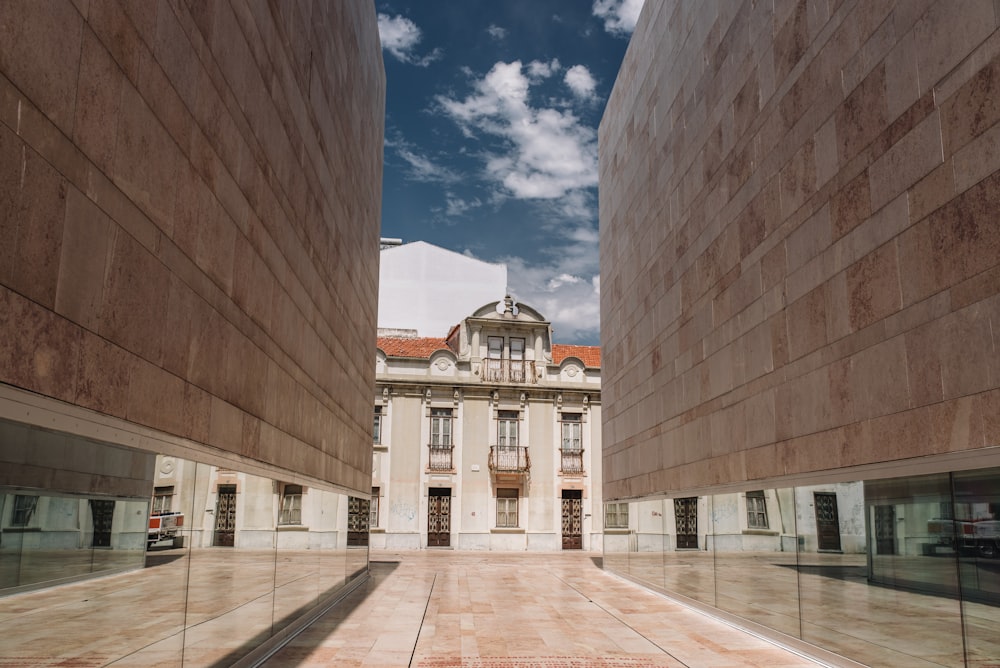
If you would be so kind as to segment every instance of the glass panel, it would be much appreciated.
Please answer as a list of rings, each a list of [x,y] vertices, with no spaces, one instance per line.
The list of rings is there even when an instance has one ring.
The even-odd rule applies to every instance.
[[[365,544],[348,550],[348,496],[305,486],[286,510],[300,523],[276,531],[283,500],[279,481],[169,456],[156,455],[0,421],[0,467],[7,461],[66,462],[67,469],[48,469],[42,479],[59,480],[67,489],[52,490],[13,486],[0,487],[0,616],[5,624],[0,664],[33,665],[82,657],[95,665],[181,665],[182,651],[185,665],[230,665],[286,624],[344,585],[349,574],[356,578],[367,569],[368,551]],[[368,499],[358,497],[361,534],[367,543]],[[100,482],[102,494],[85,493],[95,480]],[[114,578],[89,579],[92,575],[122,572]],[[72,588],[51,586],[77,579]]]
[[[950,497],[949,478],[945,475],[824,485],[796,490],[799,537],[799,578],[803,639],[867,664],[922,666],[963,664],[961,629],[956,576],[954,559],[930,546],[932,522]],[[907,623],[917,617],[920,624]]]
[[[955,473],[953,477],[954,501],[953,513],[938,524],[931,533],[937,538],[935,550],[948,551],[948,546],[938,547],[943,543],[958,547],[959,553],[961,591],[968,665],[980,666],[995,663],[1000,654],[1000,639],[996,631],[1000,626],[1000,469],[993,468],[980,471]]]
[[[712,542],[715,553],[717,604],[719,608],[793,636],[800,636],[796,560],[796,539],[793,490],[789,488],[751,492],[715,495],[712,502],[713,534]]]
[[[511,338],[510,343],[510,360],[524,360],[525,339],[521,338]]]
[[[628,572],[632,577],[657,587],[664,587],[664,565],[666,553],[669,548],[668,544],[667,527],[663,510],[665,501],[659,499],[629,503],[629,521],[634,524],[635,532],[630,541],[628,559]]]
[[[488,337],[488,359],[502,359],[503,339],[499,337]]]

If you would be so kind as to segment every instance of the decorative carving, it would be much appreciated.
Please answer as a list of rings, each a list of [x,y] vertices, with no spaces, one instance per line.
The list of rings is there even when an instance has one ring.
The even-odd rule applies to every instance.
[[[520,397],[520,404],[521,408],[523,408],[525,404],[527,397],[526,393],[525,392],[521,392]]]
[[[457,406],[460,400],[460,393],[458,388],[454,388],[453,393],[453,401],[456,406]]]
[[[568,377],[572,378],[576,376],[579,372],[577,366],[570,365],[565,368],[565,373]]]
[[[558,393],[556,397],[556,401],[557,407],[561,408],[563,404],[563,397],[562,393]]]
[[[382,397],[383,403],[387,403],[389,398],[390,390],[388,386],[387,386],[383,388]]]
[[[446,371],[450,367],[450,363],[447,359],[441,358],[436,362],[435,366],[441,371]]]
[[[432,398],[432,392],[430,387],[429,386],[426,390],[425,394],[425,398],[427,402],[430,402]]]
[[[161,461],[160,470],[160,474],[164,476],[172,475],[176,467],[174,458],[165,456]]]

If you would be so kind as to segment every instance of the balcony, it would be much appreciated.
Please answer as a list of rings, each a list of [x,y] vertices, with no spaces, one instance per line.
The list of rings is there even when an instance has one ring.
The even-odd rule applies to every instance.
[[[429,445],[429,462],[428,469],[431,471],[453,471],[453,446]]]
[[[484,359],[482,381],[490,383],[528,383],[533,384],[537,383],[535,361],[502,359]]]
[[[489,467],[492,473],[515,474],[522,474],[530,471],[530,459],[527,447],[515,446],[490,446]]]
[[[561,465],[560,472],[566,474],[584,474],[583,459],[583,449],[561,449]]]

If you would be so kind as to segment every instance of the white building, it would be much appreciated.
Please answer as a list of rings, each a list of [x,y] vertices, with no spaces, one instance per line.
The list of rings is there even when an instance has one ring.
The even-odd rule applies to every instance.
[[[380,253],[380,281],[378,315],[378,328],[383,329],[414,329],[422,336],[442,334],[463,318],[473,309],[505,293],[507,289],[507,265],[485,262],[420,241],[385,248]]]
[[[375,434],[371,544],[375,548],[404,549],[439,547],[480,550],[602,549],[600,348],[552,344],[550,323],[531,307],[516,304],[509,298],[489,303],[463,319],[444,338],[379,336],[376,365]]]

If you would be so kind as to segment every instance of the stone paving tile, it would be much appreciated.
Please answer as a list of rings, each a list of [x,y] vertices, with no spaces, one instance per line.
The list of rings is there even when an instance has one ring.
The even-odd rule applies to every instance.
[[[371,580],[288,644],[266,664],[271,668],[286,666],[412,666],[418,668],[674,668],[692,666],[700,668],[799,667],[819,665],[795,654],[600,570],[587,553],[477,553],[450,551],[392,552],[371,551]]]

